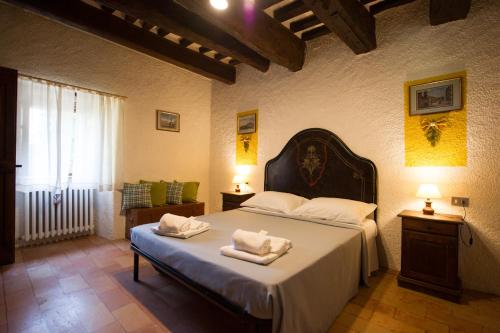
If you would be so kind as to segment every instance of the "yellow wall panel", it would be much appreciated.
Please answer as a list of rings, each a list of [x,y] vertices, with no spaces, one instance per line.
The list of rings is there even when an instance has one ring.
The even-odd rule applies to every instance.
[[[405,165],[410,167],[415,166],[467,166],[467,119],[466,72],[464,71],[418,80],[405,82],[404,87],[405,140]],[[453,111],[424,115],[410,116],[409,107],[409,87],[415,85],[455,78],[462,77],[462,109]],[[422,127],[421,120],[438,120],[444,118],[447,124],[441,132],[441,138],[434,147],[428,140]]]
[[[258,139],[258,110],[250,110],[252,111],[241,112],[236,115],[238,116],[244,116],[250,114],[255,113],[256,124],[255,127],[256,131],[254,133],[244,134],[238,134],[238,127],[236,130],[236,165],[257,165]],[[249,138],[249,145],[248,150],[245,151],[245,149],[243,141],[245,138]]]

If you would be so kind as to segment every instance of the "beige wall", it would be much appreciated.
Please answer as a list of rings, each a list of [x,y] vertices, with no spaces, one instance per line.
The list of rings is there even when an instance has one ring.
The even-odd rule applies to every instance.
[[[199,199],[208,203],[209,155],[211,81],[200,76],[93,36],[10,6],[0,3],[0,66],[15,68],[22,73],[128,96],[124,105],[124,158],[123,169],[125,181],[135,182],[141,178],[158,179],[197,180],[201,182]],[[98,206],[99,233],[108,237],[123,237],[123,220],[117,216],[120,196],[103,193]],[[181,133],[176,133],[155,130],[156,108],[181,113]]]
[[[441,212],[462,213],[449,205],[451,195],[459,195],[471,197],[471,206],[467,213],[476,237],[473,248],[461,248],[461,274],[465,287],[500,293],[500,204],[500,59],[500,2],[495,0],[474,1],[469,16],[466,20],[433,27],[428,24],[428,1],[418,1],[377,15],[377,49],[367,54],[356,56],[333,34],[308,43],[306,62],[304,69],[294,74],[274,64],[265,75],[241,64],[238,69],[237,84],[230,86],[217,83],[213,84],[210,169],[211,211],[220,210],[221,202],[219,191],[231,189],[231,182],[235,167],[235,124],[237,112],[259,108],[259,164],[252,168],[250,186],[259,192],[263,187],[263,168],[266,161],[278,154],[289,138],[300,130],[311,127],[323,127],[336,133],[358,154],[374,161],[379,171],[379,223],[382,262],[394,269],[400,269],[400,221],[396,216],[402,209],[420,209],[424,202],[414,197],[418,184],[424,182],[436,182],[445,198],[436,202],[435,207]],[[468,73],[468,167],[404,168],[403,96],[403,81],[465,69]]]

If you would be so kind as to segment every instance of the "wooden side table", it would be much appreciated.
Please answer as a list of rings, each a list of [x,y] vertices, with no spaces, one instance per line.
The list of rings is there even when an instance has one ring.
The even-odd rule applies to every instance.
[[[221,192],[223,201],[222,208],[223,211],[226,211],[239,208],[241,207],[240,204],[255,195],[255,193],[245,192]]]
[[[409,288],[428,292],[440,297],[459,302],[462,293],[461,282],[458,275],[459,237],[459,228],[463,223],[462,217],[457,215],[447,215],[441,214],[425,215],[420,211],[403,210],[398,216],[402,218],[402,242],[401,271],[398,277],[398,285]]]

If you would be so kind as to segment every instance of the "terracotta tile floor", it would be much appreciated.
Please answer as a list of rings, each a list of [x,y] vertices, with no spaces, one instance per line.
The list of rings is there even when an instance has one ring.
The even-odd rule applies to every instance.
[[[175,333],[192,332],[248,332],[247,328],[232,317],[167,277],[158,274],[148,263],[141,261],[141,283],[132,282],[132,255],[127,241],[109,241],[94,236],[55,244],[18,250],[15,265],[1,267],[0,284],[0,333],[31,332],[35,333],[72,332],[101,332],[105,333],[126,332],[171,332]],[[456,304],[398,287],[395,274],[384,273],[370,279],[371,288],[361,288],[359,293],[345,308],[328,332],[500,332],[500,298],[478,293],[469,292],[465,294],[463,304]]]

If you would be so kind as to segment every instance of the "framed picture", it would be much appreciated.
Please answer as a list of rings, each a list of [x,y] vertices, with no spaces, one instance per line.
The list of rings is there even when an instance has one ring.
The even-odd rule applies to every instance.
[[[178,113],[170,112],[159,110],[157,110],[157,130],[161,130],[179,132],[180,130],[180,114]]]
[[[418,85],[410,86],[410,116],[436,113],[462,109],[462,86],[461,77],[447,80],[431,82]]]
[[[256,113],[248,113],[244,114],[238,115],[237,120],[237,130],[238,134],[246,134],[255,133],[257,124],[256,119]]]

